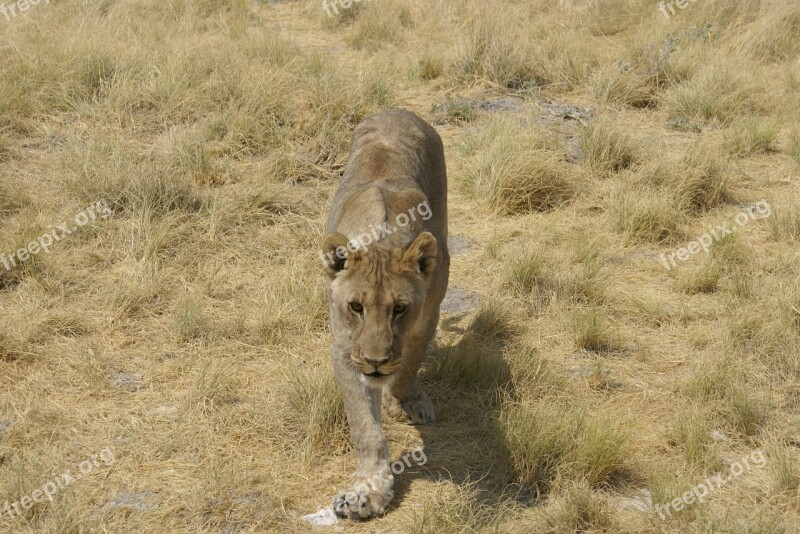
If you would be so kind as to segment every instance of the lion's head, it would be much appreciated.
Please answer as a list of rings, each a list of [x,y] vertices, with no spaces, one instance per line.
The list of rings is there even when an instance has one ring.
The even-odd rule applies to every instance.
[[[353,251],[346,236],[338,233],[329,234],[323,242],[323,255],[330,259],[325,268],[330,283],[331,305],[331,319],[337,334],[347,334],[351,346],[350,357],[355,368],[371,379],[380,380],[393,374],[402,364],[405,337],[422,314],[431,276],[436,264],[437,241],[431,233],[423,232],[404,248],[392,248],[376,243],[369,247]]]

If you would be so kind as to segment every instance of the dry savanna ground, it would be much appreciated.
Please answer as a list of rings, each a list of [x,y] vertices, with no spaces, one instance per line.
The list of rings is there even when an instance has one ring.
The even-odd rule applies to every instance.
[[[300,518],[329,504],[336,491],[347,484],[355,462],[329,364],[331,342],[318,247],[330,198],[340,177],[353,127],[374,111],[409,108],[435,124],[444,140],[450,180],[451,292],[421,380],[436,404],[438,421],[427,428],[383,422],[394,459],[423,444],[427,462],[404,469],[389,513],[366,523],[339,522],[330,532],[712,532],[795,533],[800,531],[800,8],[796,0],[699,0],[665,18],[655,0],[369,0],[327,17],[320,1],[170,0],[50,0],[0,18],[0,247],[6,258],[65,223],[72,230],[0,274],[0,507],[32,496],[16,513],[0,510],[1,532],[299,532],[311,530]],[[690,243],[738,217],[747,221],[703,250]],[[47,500],[35,492],[68,470],[77,473],[87,471]],[[683,493],[721,475],[700,503]],[[88,217],[86,208],[105,201],[111,214]],[[114,460],[81,464],[104,451]]]

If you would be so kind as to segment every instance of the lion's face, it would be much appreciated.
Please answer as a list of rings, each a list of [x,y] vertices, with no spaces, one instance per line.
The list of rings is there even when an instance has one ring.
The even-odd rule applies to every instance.
[[[403,250],[387,250],[377,246],[355,252],[348,252],[345,259],[326,268],[330,280],[332,321],[338,330],[344,329],[351,345],[350,358],[355,368],[370,379],[380,380],[393,374],[402,363],[405,338],[423,311],[430,274],[435,264],[437,247],[435,238],[426,231]],[[324,251],[340,247],[348,241],[340,234],[333,234],[325,240]]]

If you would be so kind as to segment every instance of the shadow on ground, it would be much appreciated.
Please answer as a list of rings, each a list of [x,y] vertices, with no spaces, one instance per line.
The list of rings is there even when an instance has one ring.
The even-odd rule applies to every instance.
[[[448,480],[457,485],[467,487],[474,498],[471,505],[479,507],[494,507],[502,503],[530,506],[535,497],[512,484],[508,461],[508,446],[498,418],[502,399],[514,396],[511,369],[504,355],[518,332],[513,323],[500,307],[487,304],[481,306],[467,328],[459,328],[453,317],[445,317],[440,325],[443,331],[461,335],[455,343],[432,347],[422,377],[423,387],[435,403],[437,418],[434,424],[419,427],[427,460],[425,466],[409,469],[396,478],[395,495],[391,508],[399,508],[412,483],[420,479],[435,481]]]

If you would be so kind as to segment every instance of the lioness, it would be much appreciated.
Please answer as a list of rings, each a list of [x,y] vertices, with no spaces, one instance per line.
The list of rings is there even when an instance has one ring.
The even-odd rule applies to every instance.
[[[383,400],[390,415],[416,425],[434,421],[434,409],[428,396],[421,390],[417,375],[426,349],[435,333],[439,317],[439,306],[445,294],[449,275],[449,255],[447,247],[447,182],[442,140],[434,129],[415,114],[402,110],[394,110],[367,117],[354,131],[344,177],[334,197],[327,223],[328,234],[322,245],[333,342],[333,368],[343,400],[358,461],[353,485],[336,496],[332,506],[337,516],[354,519],[366,519],[383,513],[393,496],[393,475],[390,467],[387,444],[381,432],[381,405]]]

